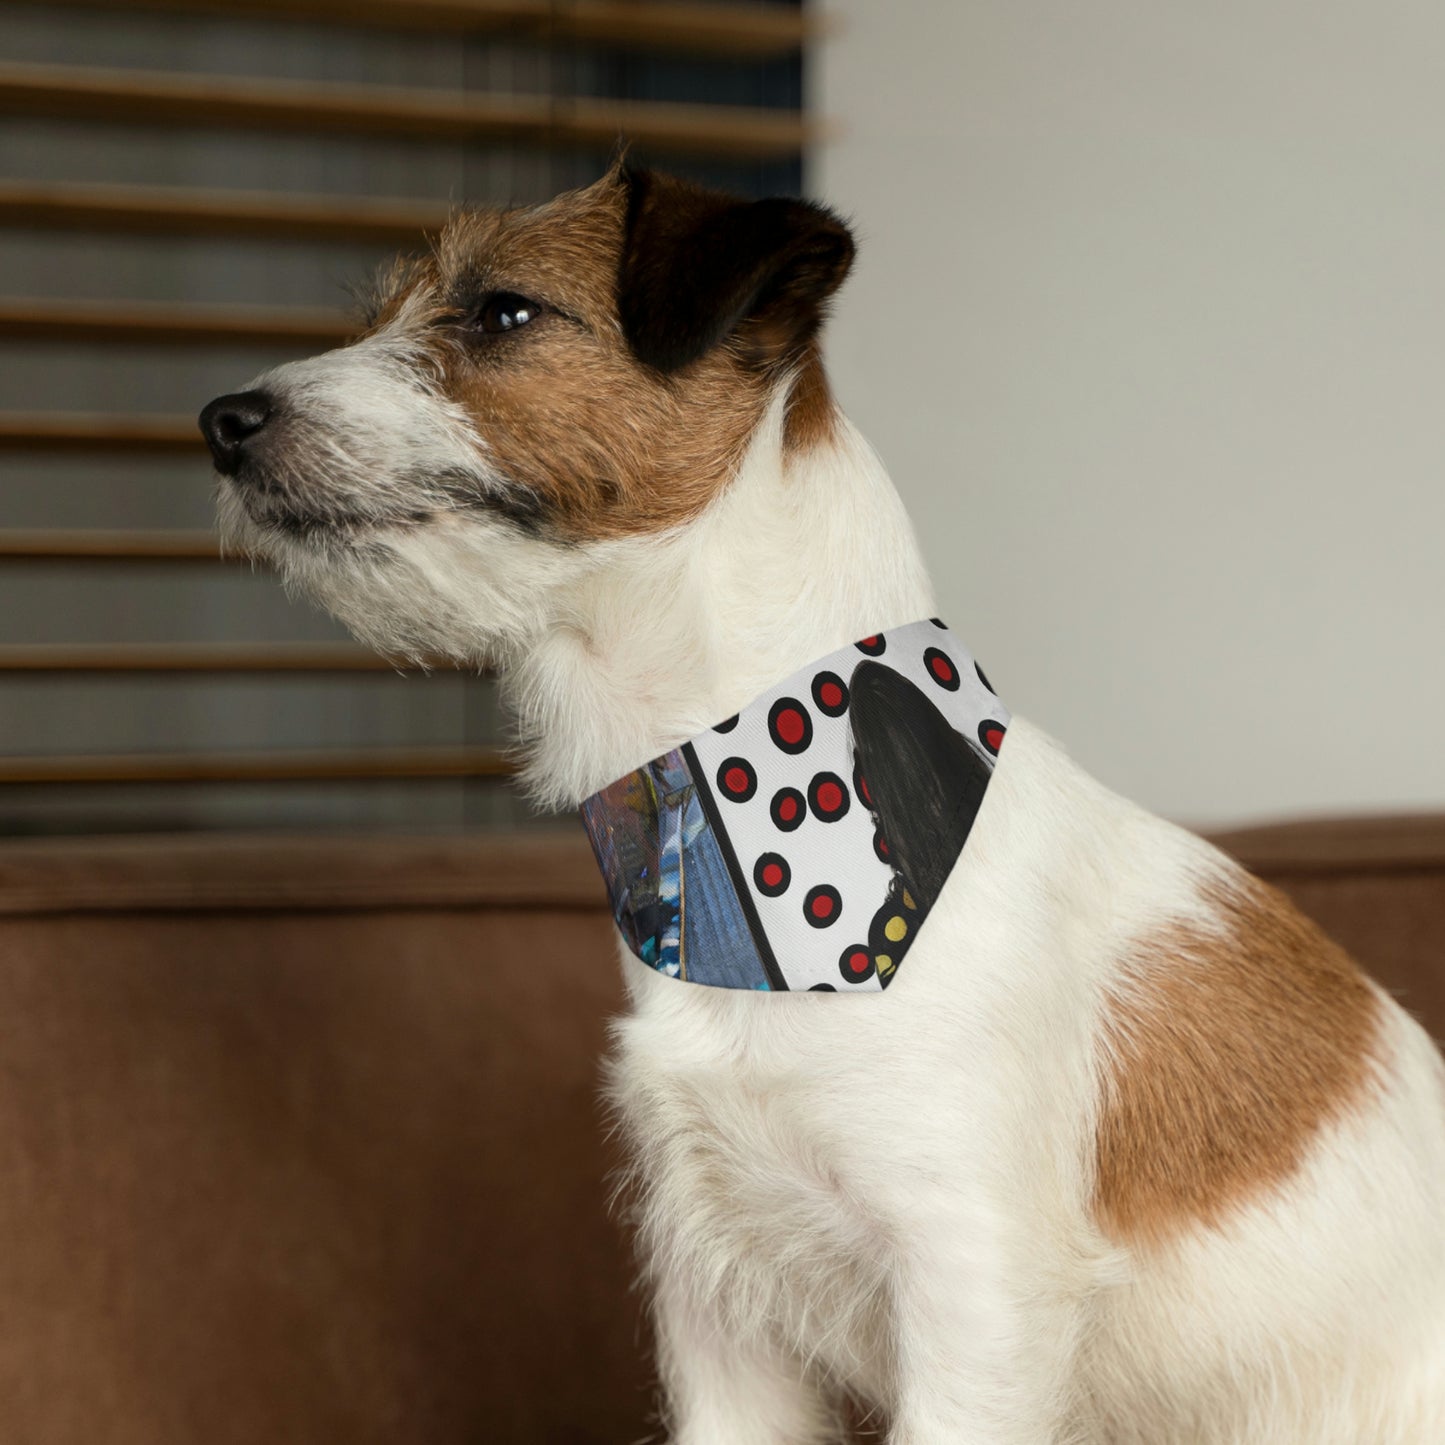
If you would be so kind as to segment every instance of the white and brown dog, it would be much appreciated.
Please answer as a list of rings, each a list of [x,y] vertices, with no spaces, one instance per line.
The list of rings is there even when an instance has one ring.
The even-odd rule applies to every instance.
[[[682,986],[624,955],[632,1012],[616,1026],[614,1095],[635,1151],[670,1428],[685,1445],[796,1445],[834,1439],[845,1394],[876,1405],[896,1445],[1415,1445],[1445,1440],[1445,1071],[1425,1033],[1281,898],[1197,838],[1111,795],[1031,725],[1015,719],[981,814],[898,983],[869,1002]],[[824,209],[792,200],[742,202],[659,175],[617,168],[596,185],[535,208],[458,214],[431,255],[395,271],[361,340],[318,358],[280,367],[205,409],[225,532],[386,652],[497,666],[520,725],[531,786],[546,803],[573,805],[831,650],[935,611],[910,524],[877,457],[832,404],[815,341],[824,310],[854,254],[847,228]]]

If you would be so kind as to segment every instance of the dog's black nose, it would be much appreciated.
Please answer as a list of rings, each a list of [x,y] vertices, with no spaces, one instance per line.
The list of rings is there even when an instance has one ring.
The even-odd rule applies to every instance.
[[[225,475],[232,475],[240,468],[246,443],[263,429],[272,413],[272,398],[266,393],[258,390],[220,396],[208,404],[200,413],[199,424],[218,470]]]

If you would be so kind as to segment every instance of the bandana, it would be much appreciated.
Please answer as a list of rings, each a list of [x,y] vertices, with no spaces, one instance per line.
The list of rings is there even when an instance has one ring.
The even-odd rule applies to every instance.
[[[936,618],[877,634],[826,656],[758,697],[741,712],[602,789],[582,803],[582,817],[624,939],[640,960],[669,977],[707,985],[770,991],[878,992],[892,981],[961,851],[986,790],[1010,717],[972,657]]]

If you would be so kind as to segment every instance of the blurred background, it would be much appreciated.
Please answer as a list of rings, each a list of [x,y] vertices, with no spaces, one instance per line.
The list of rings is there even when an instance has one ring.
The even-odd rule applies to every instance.
[[[635,135],[637,155],[749,195],[799,191],[807,130],[801,108],[802,25],[797,8],[508,4],[158,3],[0,4],[0,651],[0,833],[303,827],[455,829],[528,823],[529,811],[507,784],[491,683],[456,675],[400,676],[357,648],[326,618],[284,596],[273,578],[216,559],[209,469],[194,418],[201,405],[277,362],[337,345],[356,322],[352,294],[396,251],[420,248],[455,203],[524,204],[597,178],[620,134]]]
[[[536,820],[504,778],[503,727],[487,680],[394,675],[265,576],[214,559],[208,470],[192,420],[200,404],[278,361],[335,344],[353,322],[351,291],[461,201],[529,203],[596,177],[620,132],[649,160],[750,195],[806,190],[848,213],[864,244],[828,337],[839,397],[882,452],[917,520],[948,617],[996,673],[1013,706],[1054,732],[1104,781],[1168,816],[1205,827],[1310,814],[1431,808],[1445,801],[1445,671],[1435,662],[1445,594],[1441,397],[1445,390],[1445,169],[1439,75],[1445,30],[1423,9],[1381,26],[1368,6],[1098,7],[832,3],[816,40],[794,5],[679,5],[662,21],[643,3],[151,3],[0,4],[0,834],[186,829],[528,826]]]
[[[474,1445],[657,1440],[651,1356],[623,1206],[605,1208],[621,1160],[598,1103],[607,1019],[624,1005],[611,917],[576,821],[535,816],[513,785],[491,680],[391,671],[266,574],[218,557],[198,408],[269,366],[340,343],[356,322],[350,296],[387,256],[423,245],[456,202],[527,203],[596,178],[622,134],[639,158],[748,195],[803,192],[843,210],[863,245],[827,335],[834,389],[883,455],[915,519],[947,616],[1015,709],[1051,731],[1100,779],[1164,815],[1201,828],[1289,894],[1440,1034],[1445,1031],[1445,672],[1439,656],[1445,605],[1445,18],[1426,5],[941,3],[926,0],[102,0],[0,1],[0,1239],[0,1436],[34,1445]]]

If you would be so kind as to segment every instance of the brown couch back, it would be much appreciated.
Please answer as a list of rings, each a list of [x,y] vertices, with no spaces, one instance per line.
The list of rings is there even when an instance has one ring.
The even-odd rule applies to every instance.
[[[207,838],[0,844],[0,1438],[30,1445],[354,1445],[636,1441],[651,1430],[650,1363],[627,1243],[603,1207],[612,1168],[596,1094],[607,1019],[621,1004],[608,917],[580,834],[535,840]],[[1284,886],[1441,1031],[1445,1031],[1445,823],[1400,821],[1257,831],[1224,840]]]
[[[597,876],[571,836],[563,844],[195,840],[8,846],[0,855],[0,1436],[33,1445],[369,1445],[373,1442],[617,1442],[637,1439],[651,1403],[627,1245],[602,1208],[609,1160],[596,1098],[606,1019],[620,1005],[618,976]]]

